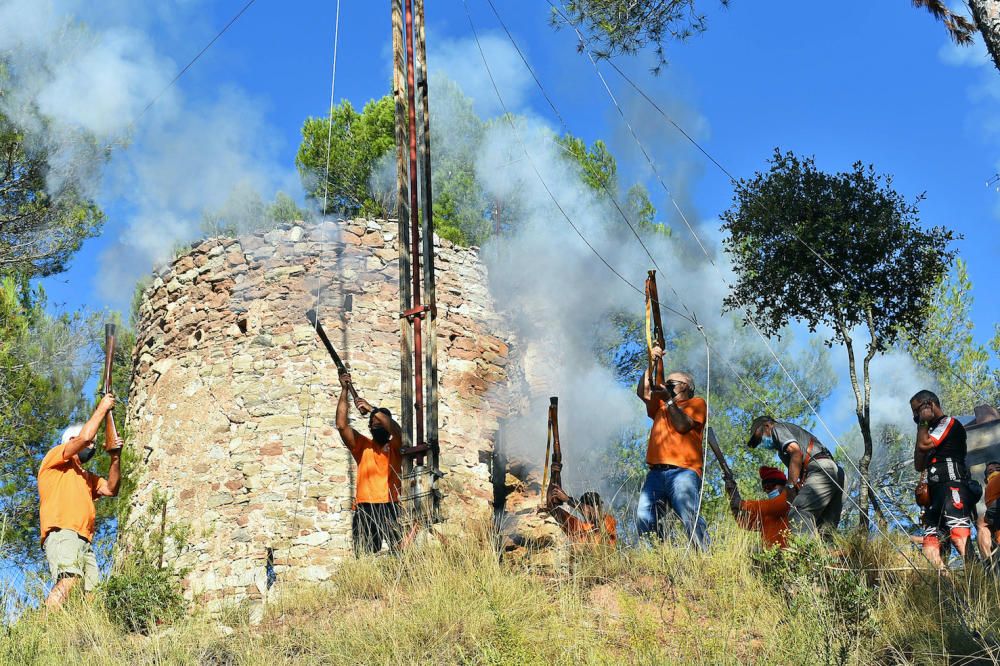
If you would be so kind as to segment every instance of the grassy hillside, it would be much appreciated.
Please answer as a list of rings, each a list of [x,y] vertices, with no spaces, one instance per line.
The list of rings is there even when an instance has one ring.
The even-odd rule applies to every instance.
[[[755,536],[729,527],[716,535],[710,555],[695,554],[680,547],[640,548],[628,551],[578,550],[565,558],[561,573],[542,573],[498,563],[487,537],[469,537],[446,545],[417,548],[400,557],[349,561],[326,586],[284,590],[258,627],[249,625],[245,608],[236,606],[217,619],[194,614],[145,636],[122,631],[122,617],[110,618],[99,596],[75,602],[63,613],[30,612],[0,635],[0,662],[7,664],[340,664],[421,664],[820,663],[995,663],[987,649],[993,633],[1000,633],[1000,586],[977,567],[942,578],[930,571],[900,571],[907,563],[888,541],[844,541],[836,558],[818,544],[802,543],[786,556],[755,553]],[[918,554],[902,541],[898,544],[919,563]],[[957,617],[956,608],[964,608],[964,622]]]

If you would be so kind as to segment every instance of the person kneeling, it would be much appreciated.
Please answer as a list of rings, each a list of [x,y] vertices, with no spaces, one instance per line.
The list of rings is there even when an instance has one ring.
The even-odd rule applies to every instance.
[[[616,522],[612,515],[604,512],[601,496],[595,492],[585,492],[578,501],[568,496],[559,486],[548,488],[546,502],[549,513],[559,522],[564,531],[574,543],[604,544],[613,546],[617,543]],[[574,515],[566,506],[579,510],[582,519]]]
[[[778,547],[786,548],[789,528],[788,516],[790,507],[788,503],[785,488],[787,481],[785,474],[775,467],[761,466],[759,472],[762,489],[768,498],[760,500],[742,500],[734,481],[727,481],[725,486],[730,499],[730,507],[737,522],[742,528],[761,532],[764,548]]]

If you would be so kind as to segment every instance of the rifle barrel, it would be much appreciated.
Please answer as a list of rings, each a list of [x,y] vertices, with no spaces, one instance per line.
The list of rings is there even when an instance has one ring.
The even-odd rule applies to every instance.
[[[735,478],[721,450],[713,428],[707,427],[707,438],[709,445],[713,452],[720,466],[724,479],[735,481]]]

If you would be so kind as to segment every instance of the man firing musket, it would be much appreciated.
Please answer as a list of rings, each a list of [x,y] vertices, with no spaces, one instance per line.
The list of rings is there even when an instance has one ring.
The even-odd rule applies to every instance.
[[[776,546],[782,548],[787,547],[788,521],[789,507],[784,489],[787,479],[784,473],[775,467],[762,466],[758,469],[762,488],[767,497],[761,500],[742,500],[733,474],[719,446],[713,429],[708,427],[707,436],[710,447],[718,461],[723,474],[725,488],[730,500],[730,508],[738,524],[745,529],[761,532],[763,545],[767,548]]]
[[[60,444],[52,448],[42,460],[37,477],[40,505],[40,527],[41,541],[55,584],[46,599],[46,607],[59,608],[82,577],[85,592],[93,591],[99,579],[97,563],[91,544],[95,529],[96,510],[94,499],[117,496],[121,477],[120,462],[123,440],[117,433],[112,416],[115,398],[112,392],[112,364],[114,352],[114,325],[108,324],[106,328],[106,354],[103,397],[87,423],[70,425],[63,431]],[[112,457],[107,480],[82,468],[95,455],[95,440],[103,420],[105,424],[105,450]]]
[[[558,426],[558,399],[552,396],[548,413],[548,442],[552,447],[552,452],[549,481],[545,489],[545,508],[559,523],[565,533],[576,543],[585,543],[615,545],[617,541],[616,522],[611,513],[605,513],[600,495],[593,491],[585,492],[578,501],[563,492],[561,481],[562,457]],[[577,517],[570,509],[578,511],[581,517]]]
[[[690,373],[675,371],[663,378],[663,356],[664,344],[654,272],[650,270],[646,288],[648,367],[640,378],[636,391],[638,398],[645,404],[647,414],[653,421],[648,442],[646,459],[648,470],[641,492],[637,509],[637,528],[640,536],[655,531],[661,539],[665,538],[661,528],[663,511],[668,507],[681,519],[689,539],[703,550],[707,545],[706,524],[699,511],[703,461],[702,433],[707,419],[707,405],[703,399],[694,395],[694,380]]]
[[[347,368],[333,347],[314,310],[308,310],[307,317],[329,353],[337,368],[341,389],[336,414],[336,426],[344,446],[349,450],[357,465],[357,474],[352,531],[356,555],[378,553],[385,542],[394,553],[400,545],[399,497],[401,489],[402,443],[402,431],[388,409],[374,406],[359,396]],[[360,413],[368,418],[369,438],[350,426],[348,398],[349,394]]]

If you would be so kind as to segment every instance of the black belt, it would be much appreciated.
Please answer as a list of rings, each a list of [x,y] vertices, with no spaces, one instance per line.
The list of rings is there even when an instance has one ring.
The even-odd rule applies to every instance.
[[[681,469],[681,467],[677,465],[669,464],[650,464],[648,466],[649,470],[654,471],[664,471],[674,469]]]
[[[49,534],[56,532],[66,531],[70,532],[80,539],[87,543],[91,543],[87,539],[78,533],[74,530],[67,529],[55,527],[55,528],[50,529]]]

